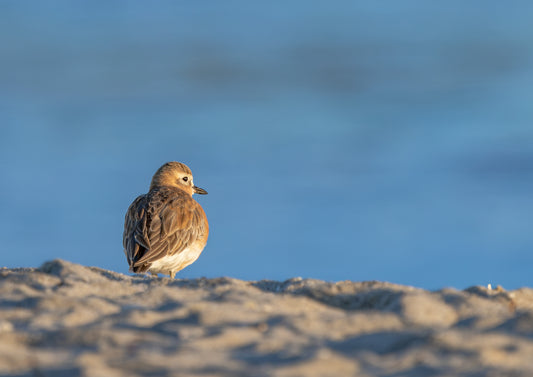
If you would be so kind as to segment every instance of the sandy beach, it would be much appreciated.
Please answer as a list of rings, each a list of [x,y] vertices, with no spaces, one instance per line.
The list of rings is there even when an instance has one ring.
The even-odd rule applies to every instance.
[[[0,376],[379,376],[533,376],[533,288],[524,288],[512,291],[474,287],[465,290],[447,289],[431,291],[383,282],[359,282],[345,281],[334,283],[296,278],[285,281],[244,281],[228,278],[206,279],[175,279],[125,275],[93,267],[87,267],[56,259],[37,268],[0,269]]]

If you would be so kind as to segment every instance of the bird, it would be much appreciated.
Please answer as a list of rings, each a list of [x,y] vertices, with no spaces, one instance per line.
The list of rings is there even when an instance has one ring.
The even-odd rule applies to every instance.
[[[209,232],[209,227],[206,215],[200,204],[192,198],[193,194],[207,194],[207,191],[194,185],[191,169],[183,163],[172,161],[164,164],[156,171],[152,178],[148,193],[138,196],[130,205],[125,216],[123,239],[124,252],[128,262],[130,272],[142,274],[148,272],[152,275],[167,274],[173,279],[176,273],[196,261],[206,245]]]

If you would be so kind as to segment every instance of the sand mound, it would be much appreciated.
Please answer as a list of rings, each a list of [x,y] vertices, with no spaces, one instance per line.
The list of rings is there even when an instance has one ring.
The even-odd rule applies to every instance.
[[[284,282],[267,281],[249,282],[228,278],[187,280],[129,276],[54,259],[39,268],[0,269],[0,376],[316,376],[533,376],[533,290],[528,288],[509,292],[475,287],[462,291],[447,289],[434,292],[382,282],[346,282],[330,283],[314,280],[291,279]]]

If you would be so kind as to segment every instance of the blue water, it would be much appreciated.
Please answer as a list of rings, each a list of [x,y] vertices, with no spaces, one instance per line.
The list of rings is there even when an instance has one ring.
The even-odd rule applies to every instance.
[[[211,232],[206,249],[197,262],[179,273],[179,278],[229,276],[244,279],[283,279],[298,276],[330,280],[383,280],[429,288],[498,284],[508,288],[533,285],[530,271],[533,264],[533,2],[514,3],[449,1],[442,4],[418,1],[316,3],[307,1],[255,3],[243,1],[217,2],[103,2],[32,2],[4,1],[0,3],[0,229],[3,267],[36,266],[47,260],[58,258],[128,273],[121,245],[124,213],[134,197],[147,191],[151,176],[162,163],[175,159],[191,166],[196,184],[210,192],[198,199],[209,217]]]

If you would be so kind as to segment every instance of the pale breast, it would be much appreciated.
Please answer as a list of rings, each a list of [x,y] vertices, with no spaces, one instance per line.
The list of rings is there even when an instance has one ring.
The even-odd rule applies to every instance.
[[[202,251],[205,246],[205,242],[197,242],[177,254],[172,255],[168,255],[161,258],[153,262],[152,263],[148,271],[152,273],[156,273],[169,274],[170,271],[175,272],[174,273],[179,271],[191,264],[197,260]]]

